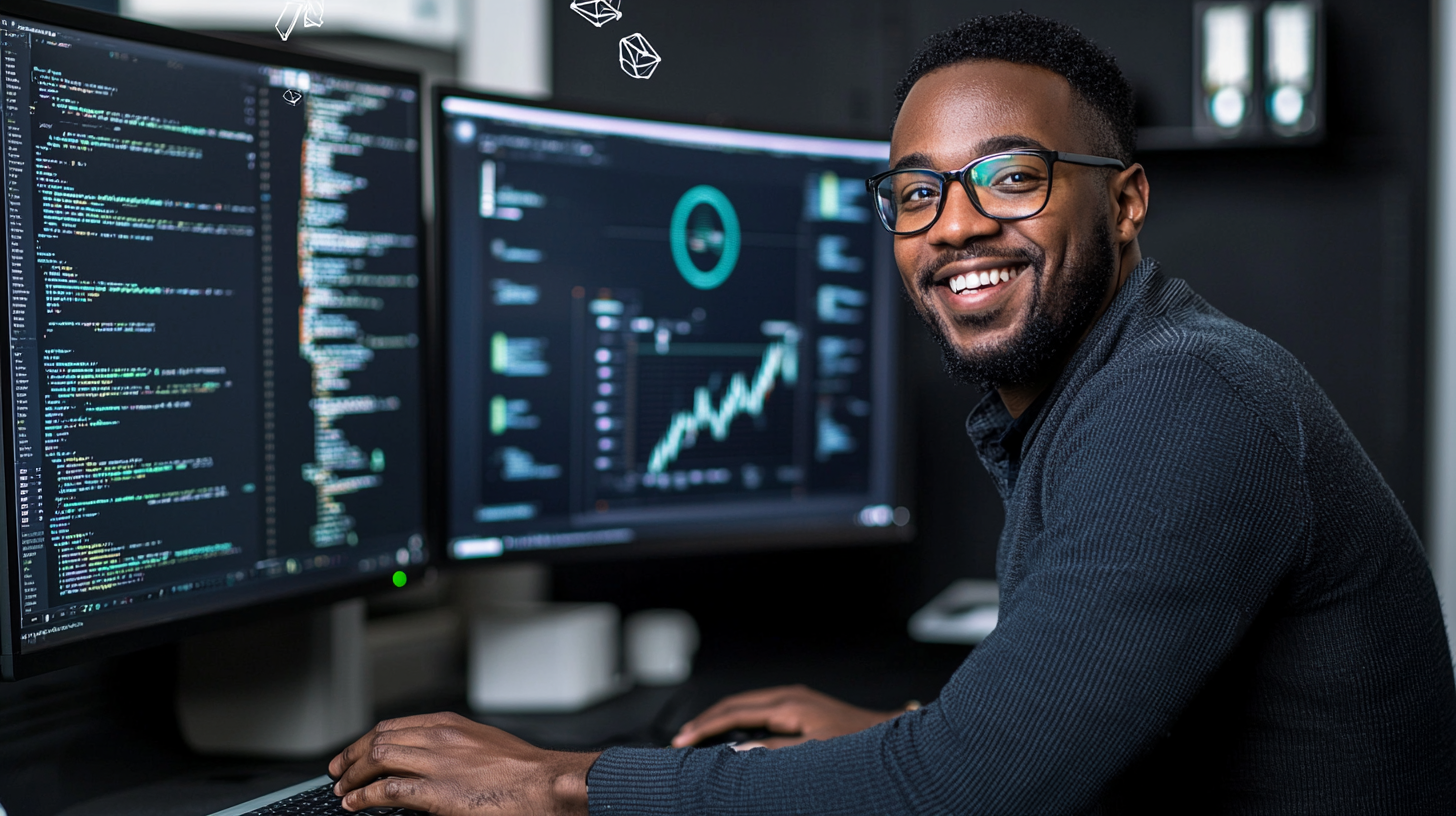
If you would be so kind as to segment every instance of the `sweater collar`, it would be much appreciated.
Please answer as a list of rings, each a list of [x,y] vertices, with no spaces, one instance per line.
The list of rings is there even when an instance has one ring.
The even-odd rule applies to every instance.
[[[1016,424],[996,390],[989,391],[966,418],[966,429],[983,464],[993,477],[1004,501],[1014,488],[1021,455],[1033,442],[1050,406],[1069,390],[1074,390],[1109,359],[1129,326],[1150,294],[1162,289],[1166,281],[1155,258],[1144,258],[1133,270],[1122,287],[1075,352],[1053,385],[1037,399],[1038,410],[1023,434],[1008,434]],[[1019,443],[1020,450],[1012,453],[1003,446],[1003,441],[1009,444]]]

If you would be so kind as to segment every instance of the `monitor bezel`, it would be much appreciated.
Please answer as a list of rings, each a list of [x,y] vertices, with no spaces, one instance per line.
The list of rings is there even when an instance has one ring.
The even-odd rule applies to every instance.
[[[221,609],[166,619],[22,654],[19,649],[18,549],[14,544],[16,513],[12,481],[15,470],[10,370],[0,365],[0,408],[4,421],[3,458],[7,470],[0,482],[5,494],[4,527],[0,534],[6,554],[0,563],[0,680],[17,680],[81,663],[160,645],[193,634],[259,620],[368,593],[392,589],[391,572],[350,577],[318,587],[305,587]],[[259,63],[304,69],[411,86],[421,107],[430,101],[419,72],[336,59],[304,50],[232,40],[150,24],[100,12],[32,0],[9,0],[0,11],[6,16],[121,39]],[[429,260],[430,230],[426,221],[424,143],[429,134],[421,133],[421,149],[418,153],[418,260],[421,272],[419,303],[423,368],[420,391],[422,428],[420,442],[425,477],[420,485],[427,564],[402,568],[409,579],[416,579],[444,559],[437,525],[430,523],[436,512],[434,491],[428,488],[438,464],[431,459],[432,419],[438,415],[430,401],[434,392],[427,375],[433,358],[438,355],[432,339],[442,335],[432,324],[436,314],[431,305],[439,290]],[[8,297],[4,314],[9,315]]]
[[[448,355],[442,354],[435,402],[439,415],[433,420],[441,435],[438,453],[441,501],[438,536],[442,561],[453,569],[469,569],[516,561],[560,562],[595,561],[737,553],[776,549],[803,549],[910,542],[916,535],[915,523],[875,527],[830,521],[823,515],[794,520],[775,531],[756,530],[695,534],[672,540],[660,532],[645,538],[599,546],[574,546],[507,551],[494,557],[461,559],[452,555],[448,487],[450,476]],[[862,134],[830,130],[787,129],[735,121],[732,125],[708,118],[694,120],[573,100],[529,99],[498,94],[438,82],[432,86],[433,152],[436,207],[432,233],[433,255],[443,304],[450,296],[448,242],[449,208],[439,203],[448,201],[449,174],[445,165],[448,134],[444,101],[451,96],[539,109],[751,133],[888,143]],[[894,338],[894,348],[887,353],[890,364],[886,372],[888,441],[887,463],[893,506],[911,506],[907,458],[912,448],[900,420],[905,414],[900,361],[902,320],[899,302],[887,305],[886,334]],[[433,340],[437,348],[448,349],[449,315],[442,306],[435,322],[440,334]]]

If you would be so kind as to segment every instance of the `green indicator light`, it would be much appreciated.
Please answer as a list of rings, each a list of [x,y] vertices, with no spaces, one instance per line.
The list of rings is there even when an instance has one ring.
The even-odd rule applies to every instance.
[[[392,578],[393,585],[399,588],[404,587],[407,582],[407,574],[403,571],[394,571]]]

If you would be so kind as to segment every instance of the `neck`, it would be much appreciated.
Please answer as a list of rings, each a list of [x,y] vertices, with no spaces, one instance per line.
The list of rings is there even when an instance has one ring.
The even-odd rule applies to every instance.
[[[1006,408],[1013,418],[1019,418],[1046,389],[1050,387],[1065,366],[1065,360],[1057,365],[1055,371],[1043,380],[1036,383],[1002,387],[997,389]]]
[[[1108,291],[1093,318],[1081,334],[1057,360],[1044,371],[1041,376],[1030,382],[1004,386],[997,389],[1004,405],[1013,418],[1019,418],[1036,400],[1046,390],[1051,387],[1060,376],[1066,365],[1091,331],[1142,259],[1139,244],[1135,240],[1120,249],[1118,270],[1110,282]]]

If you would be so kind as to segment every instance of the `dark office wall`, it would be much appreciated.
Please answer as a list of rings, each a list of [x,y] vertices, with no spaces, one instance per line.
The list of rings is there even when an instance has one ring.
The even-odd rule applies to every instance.
[[[1269,335],[1294,353],[1321,383],[1420,528],[1424,519],[1424,322],[1428,145],[1429,3],[1326,0],[1328,27],[1329,136],[1316,148],[1144,152],[1153,195],[1142,247],[1226,313]],[[623,19],[596,30],[562,3],[553,6],[553,84],[558,97],[695,119],[882,136],[888,134],[894,83],[923,38],[968,16],[1020,7],[1071,22],[1113,52],[1137,89],[1142,126],[1183,126],[1191,123],[1192,2],[1161,0],[1021,0],[1016,5],[938,0],[738,0],[732,3],[684,3],[679,0],[629,0]],[[961,430],[964,415],[979,395],[972,389],[951,384],[941,375],[938,353],[912,319],[903,360],[916,466],[916,506],[921,538],[904,552],[917,601],[957,575],[989,575],[1001,516],[998,501]],[[616,40],[642,31],[664,60],[652,80],[632,80],[616,67]]]

